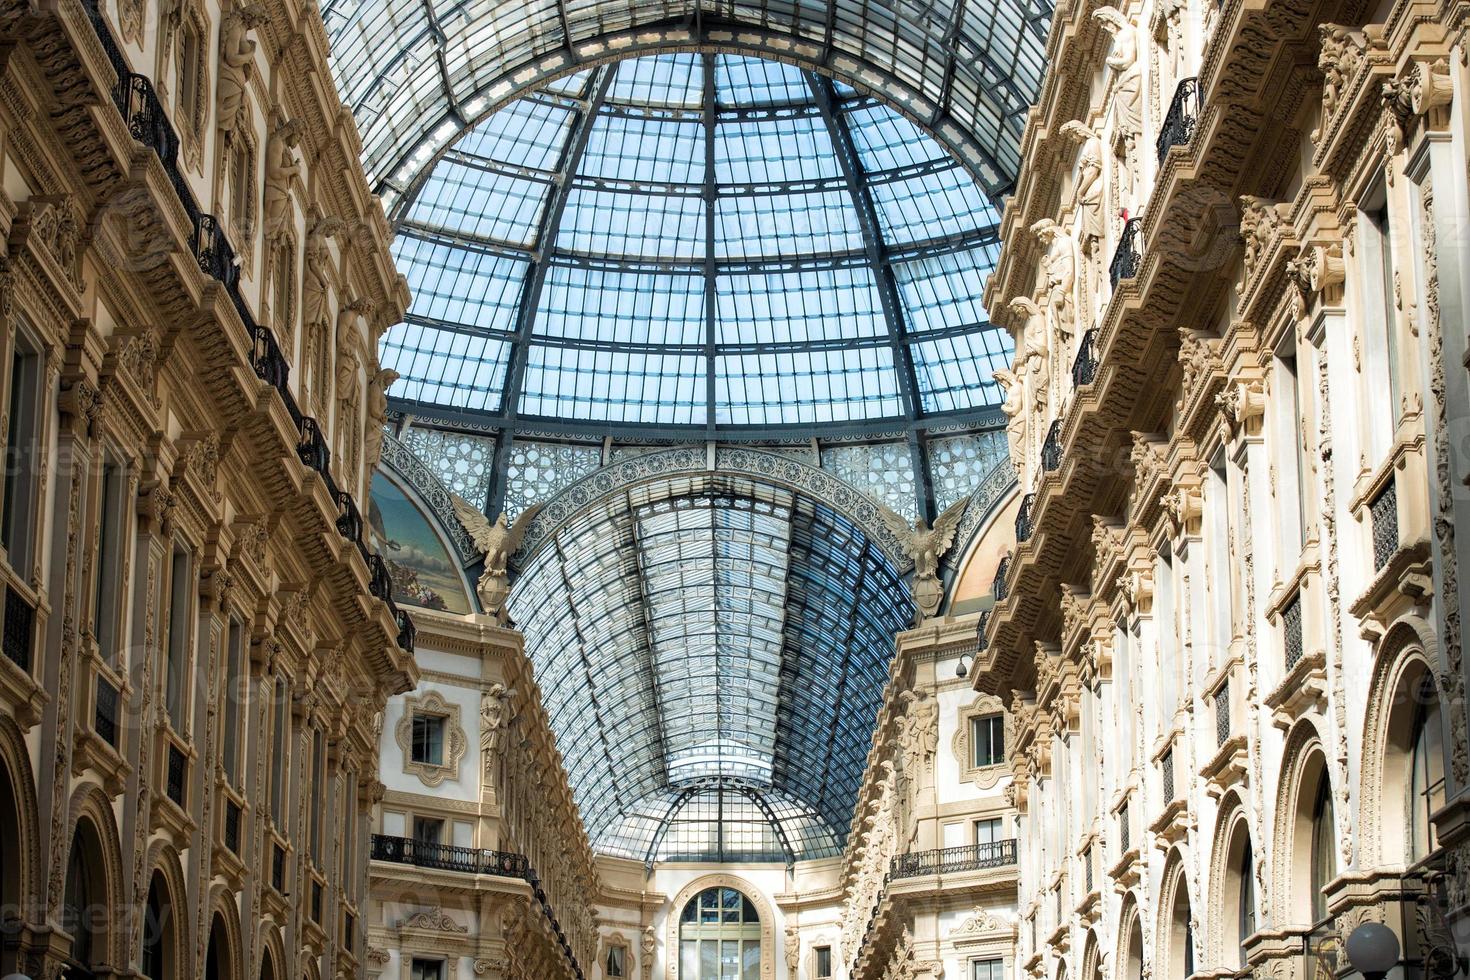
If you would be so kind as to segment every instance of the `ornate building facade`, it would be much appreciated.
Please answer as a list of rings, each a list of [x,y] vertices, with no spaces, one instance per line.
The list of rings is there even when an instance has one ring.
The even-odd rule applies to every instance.
[[[301,4],[12,4],[2,14],[0,302],[5,441],[3,654],[0,660],[0,972],[40,977],[335,977],[359,975],[363,952],[369,806],[378,798],[375,708],[416,682],[411,620],[393,607],[382,561],[371,551],[361,514],[385,379],[376,372],[376,334],[401,316],[408,295],[388,256],[385,220],[356,167],[355,126],[332,90],[312,82],[326,72],[326,38]]]
[[[1452,977],[1464,968],[1467,929],[1465,662],[1461,656],[1458,522],[1467,464],[1455,433],[1465,406],[1466,76],[1463,11],[1435,4],[1061,3],[1049,41],[1049,77],[1028,126],[1021,182],[1004,215],[1005,246],[987,290],[988,307],[1014,331],[1018,360],[1006,375],[1011,454],[1024,492],[1014,555],[995,583],[999,602],[984,626],[975,688],[1008,698],[1019,730],[1012,756],[1020,823],[1022,971],[1034,977],[1328,976],[1353,970],[1344,942],[1365,922],[1385,923],[1395,934],[1405,975]]]

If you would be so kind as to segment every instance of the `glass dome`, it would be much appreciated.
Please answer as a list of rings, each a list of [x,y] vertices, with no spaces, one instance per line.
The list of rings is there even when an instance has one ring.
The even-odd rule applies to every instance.
[[[989,324],[980,296],[997,252],[997,210],[968,174],[936,141],[886,105],[830,80],[782,63],[730,55],[679,54],[640,57],[570,75],[506,107],[465,132],[406,195],[398,211],[395,253],[414,294],[409,314],[382,341],[381,362],[401,375],[390,393],[404,413],[422,409],[500,428],[547,419],[600,433],[622,427],[690,430],[693,435],[837,425],[886,431],[993,419],[1001,397],[990,375],[1011,357],[1010,336]]]

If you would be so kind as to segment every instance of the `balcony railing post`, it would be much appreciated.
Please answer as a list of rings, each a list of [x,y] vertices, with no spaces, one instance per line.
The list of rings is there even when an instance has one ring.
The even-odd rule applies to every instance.
[[[1156,142],[1158,160],[1162,164],[1171,148],[1180,145],[1187,145],[1193,137],[1199,114],[1198,80],[1192,77],[1183,79],[1178,84]]]
[[[1033,521],[1031,512],[1035,501],[1035,493],[1029,493],[1022,499],[1015,523],[1017,543],[1028,541],[1034,529]]]
[[[1041,450],[1041,464],[1044,472],[1053,472],[1059,469],[1062,461],[1061,432],[1061,419],[1053,421],[1049,428]]]
[[[1074,388],[1079,388],[1092,384],[1095,379],[1098,365],[1095,346],[1097,331],[1095,327],[1084,332],[1081,339],[1078,351],[1073,363],[1072,374]]]

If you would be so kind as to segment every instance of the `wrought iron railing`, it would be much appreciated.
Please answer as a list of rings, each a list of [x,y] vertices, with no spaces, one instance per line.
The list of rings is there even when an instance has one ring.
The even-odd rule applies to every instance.
[[[98,737],[114,748],[118,748],[118,723],[119,693],[117,688],[105,677],[99,674],[97,678],[94,711],[93,728]]]
[[[1092,384],[1095,379],[1098,365],[1096,350],[1097,328],[1089,328],[1083,335],[1072,368],[1073,387],[1079,388]]]
[[[1005,599],[1008,593],[1007,577],[1012,561],[1012,557],[1009,553],[1000,558],[992,585],[992,596],[995,602],[999,603]]]
[[[937,874],[945,874],[1009,866],[1017,862],[1017,843],[1015,838],[988,843],[984,843],[896,855],[892,860],[890,868],[890,879],[898,879]]]
[[[1160,759],[1161,780],[1163,793],[1163,800],[1166,804],[1171,803],[1176,799],[1175,784],[1175,777],[1172,750],[1171,748]]]
[[[1083,859],[1085,879],[1085,886],[1086,892],[1090,894],[1094,889],[1094,847],[1090,845],[1084,852]]]
[[[1121,279],[1132,278],[1138,273],[1140,261],[1139,244],[1138,240],[1141,233],[1141,219],[1131,218],[1125,224],[1119,242],[1110,264],[1109,273],[1111,286],[1116,289]]]
[[[1229,681],[1227,679],[1214,694],[1214,702],[1217,748],[1222,746],[1229,740],[1231,732],[1230,691]]]
[[[1303,656],[1303,640],[1301,610],[1301,597],[1299,591],[1283,609],[1282,618],[1285,663],[1287,670],[1293,669]]]
[[[166,748],[166,792],[169,799],[181,808],[186,807],[187,756],[171,741]]]
[[[528,880],[532,877],[528,860],[524,855],[485,849],[454,846],[408,838],[374,834],[372,838],[371,857],[376,860],[419,867],[476,874],[484,874]]]
[[[1028,541],[1034,530],[1032,511],[1035,499],[1035,493],[1028,493],[1022,499],[1015,522],[1016,538],[1018,543]]]
[[[1128,803],[1124,803],[1118,812],[1120,851],[1126,854],[1131,848],[1131,823]]]
[[[410,653],[414,652],[416,648],[416,627],[409,613],[404,610],[395,608],[395,621],[398,628],[397,641],[400,648]]]
[[[982,612],[977,623],[977,652],[982,652],[987,649],[988,643],[986,633],[993,609],[987,609]]]
[[[1390,478],[1382,489],[1370,504],[1375,572],[1385,566],[1399,545],[1399,531],[1395,480]]]
[[[300,440],[297,447],[298,456],[304,464],[324,475],[329,472],[330,462],[330,451],[317,419],[307,416],[300,421]]]
[[[1200,111],[1198,79],[1191,77],[1180,80],[1156,141],[1158,160],[1162,164],[1171,147],[1188,144],[1193,137]]]
[[[1049,427],[1040,454],[1042,469],[1046,472],[1053,472],[1059,469],[1062,461],[1061,432],[1061,419],[1053,421]]]
[[[35,609],[24,595],[14,588],[6,586],[3,632],[0,632],[0,648],[6,657],[27,674],[31,669],[34,632]]]

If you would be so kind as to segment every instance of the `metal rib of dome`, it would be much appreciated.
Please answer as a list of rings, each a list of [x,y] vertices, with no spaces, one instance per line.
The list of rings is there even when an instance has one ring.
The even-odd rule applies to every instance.
[[[980,298],[997,250],[997,211],[947,150],[892,109],[845,86],[789,65],[732,55],[675,54],[611,63],[562,79],[484,119],[440,158],[398,212],[395,251],[415,296],[406,322],[389,330],[381,348],[382,363],[402,374],[391,393],[403,411],[501,428],[545,421],[609,430],[622,426],[688,430],[693,435],[835,425],[918,429],[993,420],[1000,398],[990,374],[1011,357],[1010,337],[989,323]]]
[[[668,50],[720,50],[793,61],[883,94],[927,126],[993,194],[1006,190],[1016,176],[1024,118],[1039,89],[1052,6],[1051,0],[751,0],[742,4],[685,0],[527,0],[323,0],[322,13],[332,47],[332,64],[343,99],[358,120],[369,178],[389,202],[414,180],[422,166],[485,112],[548,80],[615,59]]]

